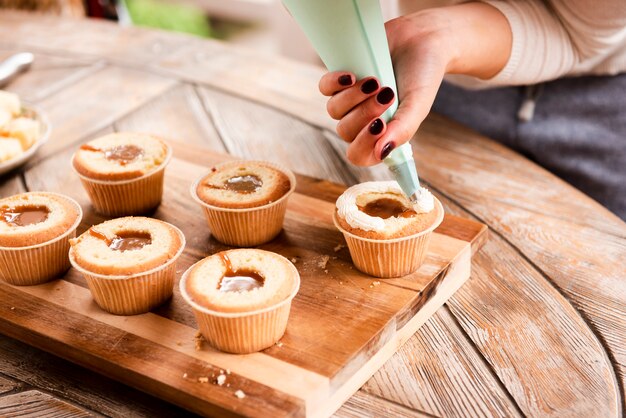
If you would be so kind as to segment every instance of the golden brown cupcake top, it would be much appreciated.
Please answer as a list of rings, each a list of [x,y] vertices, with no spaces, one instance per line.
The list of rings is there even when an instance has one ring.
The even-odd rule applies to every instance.
[[[200,180],[196,189],[196,193],[199,199],[210,205],[225,208],[242,209],[262,206],[276,201],[288,193],[291,188],[291,182],[287,174],[268,163],[252,161],[239,161],[222,164],[213,168],[210,173]]]
[[[248,312],[273,306],[285,300],[296,290],[299,283],[299,276],[297,270],[286,258],[271,252],[255,249],[237,249],[217,253],[198,262],[188,273],[184,285],[185,290],[190,299],[197,304],[208,309],[221,312]]]
[[[183,245],[183,241],[178,230],[166,222],[146,217],[126,217],[115,219],[93,226],[79,237],[70,241],[71,246],[70,255],[76,264],[89,272],[106,275],[129,275],[147,271],[165,264],[177,254]]]
[[[81,215],[80,207],[71,199],[54,193],[36,192],[29,192],[8,197],[0,200],[0,246],[9,247],[24,247],[43,243],[59,237],[68,231],[77,221]]]
[[[155,170],[165,162],[168,152],[168,146],[160,139],[151,135],[139,133],[114,133],[90,141],[82,145],[73,156],[72,163],[76,171],[80,174],[91,179],[100,180],[126,180],[140,177]]]

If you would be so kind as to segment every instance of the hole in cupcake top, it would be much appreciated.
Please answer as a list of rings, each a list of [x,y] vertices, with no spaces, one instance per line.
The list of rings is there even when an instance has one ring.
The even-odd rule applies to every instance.
[[[221,259],[226,270],[218,285],[218,290],[225,292],[235,292],[252,290],[263,286],[265,279],[257,272],[250,269],[245,269],[234,271],[230,260],[228,256],[224,251],[217,254]]]
[[[264,278],[257,272],[250,270],[240,270],[233,272],[227,272],[220,281],[218,289],[223,292],[232,292],[249,291],[263,286],[264,282]]]
[[[119,233],[112,239],[108,245],[112,250],[119,251],[127,251],[138,250],[142,248],[147,245],[151,244],[152,240],[151,235],[146,232],[128,231],[124,231]]]
[[[239,176],[235,176],[228,179],[224,184],[224,189],[231,190],[240,193],[252,193],[256,191],[261,188],[263,184],[262,180],[258,177],[254,175],[243,175]]]
[[[0,215],[3,221],[10,225],[17,226],[26,226],[43,222],[48,218],[49,210],[46,206],[20,206],[12,209],[10,208],[4,208],[0,209]]]
[[[80,148],[84,150],[99,152],[102,152],[107,160],[114,161],[122,165],[128,164],[143,156],[144,150],[136,145],[130,144],[121,145],[106,149],[101,149],[88,144],[83,144]]]
[[[391,198],[381,198],[369,202],[363,206],[358,206],[358,209],[370,216],[385,219],[393,217],[400,217],[407,218],[416,215],[416,212],[412,209],[408,208],[399,201]]]

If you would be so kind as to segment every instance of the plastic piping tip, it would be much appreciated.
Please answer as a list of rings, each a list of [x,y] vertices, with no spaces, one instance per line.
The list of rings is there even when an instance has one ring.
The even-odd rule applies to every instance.
[[[407,143],[392,151],[383,161],[388,167],[403,191],[410,200],[414,202],[418,199],[421,188],[413,156],[411,144]]]

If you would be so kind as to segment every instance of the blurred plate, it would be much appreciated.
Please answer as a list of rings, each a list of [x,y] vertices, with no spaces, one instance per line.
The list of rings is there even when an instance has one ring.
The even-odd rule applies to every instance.
[[[27,104],[22,105],[23,113],[26,116],[36,119],[40,124],[40,136],[29,149],[17,157],[4,162],[0,163],[0,176],[14,169],[28,161],[38,150],[38,149],[48,141],[51,131],[51,125],[46,115],[36,108]]]

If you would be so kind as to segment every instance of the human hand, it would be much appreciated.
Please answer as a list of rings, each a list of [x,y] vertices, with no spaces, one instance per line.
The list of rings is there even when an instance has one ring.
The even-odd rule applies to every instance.
[[[347,151],[347,158],[355,165],[367,166],[377,164],[393,150],[411,139],[429,112],[444,76],[448,73],[462,73],[486,79],[496,74],[506,63],[510,54],[511,34],[506,18],[495,8],[483,3],[468,3],[457,6],[427,10],[392,20],[385,25],[400,99],[398,109],[390,122],[386,124],[380,117],[396,98],[389,87],[383,86],[372,76],[357,81],[354,74],[346,72],[329,72],[321,78],[319,86],[321,93],[330,97],[327,104],[327,110],[330,116],[339,121],[336,129],[339,136],[350,144]]]

